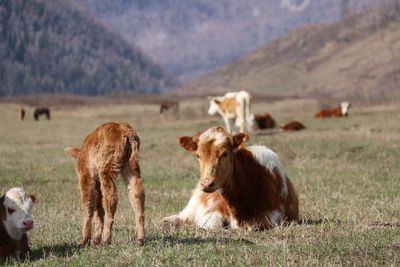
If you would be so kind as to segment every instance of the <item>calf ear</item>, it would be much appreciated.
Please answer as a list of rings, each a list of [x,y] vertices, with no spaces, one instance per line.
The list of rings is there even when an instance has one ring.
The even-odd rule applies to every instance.
[[[249,139],[249,135],[245,133],[240,133],[233,136],[232,135],[232,139],[233,151],[235,152],[241,149],[244,145]]]
[[[193,137],[185,136],[184,137],[180,137],[179,141],[181,146],[188,151],[192,152],[197,150],[197,143],[194,139]]]
[[[67,147],[64,149],[64,153],[65,152],[74,158],[78,158],[80,153],[80,148],[72,147]]]
[[[31,199],[33,203],[36,203],[36,196],[34,194],[28,193],[28,195]]]

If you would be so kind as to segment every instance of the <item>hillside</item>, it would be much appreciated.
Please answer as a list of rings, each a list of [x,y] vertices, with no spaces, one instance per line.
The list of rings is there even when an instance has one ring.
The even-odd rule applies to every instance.
[[[312,25],[301,27],[292,31],[213,73],[204,76],[180,88],[178,92],[185,94],[199,93],[204,94],[220,91],[246,89],[256,92],[261,92],[276,95],[296,95],[310,97],[321,97],[342,99],[346,98],[364,101],[382,101],[400,99],[400,35],[400,23],[398,19],[386,19],[377,12],[352,17],[340,23]]]
[[[121,39],[118,35],[106,29],[92,18],[82,9],[68,1],[62,0],[47,1],[43,0],[5,0],[0,2],[0,95],[16,95],[41,92],[74,93],[89,95],[97,95],[127,91],[142,92],[156,92],[175,85],[175,79],[168,74],[139,50]]]
[[[280,0],[253,0],[249,1],[237,0],[121,0],[110,1],[106,0],[77,0],[90,10],[98,19],[120,34],[129,42],[137,45],[150,56],[168,70],[179,76],[183,80],[188,80],[215,69],[236,59],[240,56],[262,45],[292,28],[297,27],[306,23],[330,22],[339,20],[342,15],[342,0]],[[347,0],[350,10],[357,10],[382,0]]]

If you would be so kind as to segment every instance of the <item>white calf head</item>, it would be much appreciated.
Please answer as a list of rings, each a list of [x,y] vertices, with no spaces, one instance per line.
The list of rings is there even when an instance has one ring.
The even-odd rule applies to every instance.
[[[32,207],[36,200],[35,196],[27,193],[21,188],[15,187],[6,192],[7,193],[0,198],[0,218],[6,230],[10,237],[16,240],[21,239],[22,235],[26,232],[33,228],[33,221],[31,213]]]
[[[350,107],[350,103],[348,102],[342,102],[340,105],[342,110],[342,114],[343,116],[347,116],[348,115],[348,111]]]
[[[209,105],[208,113],[209,115],[213,115],[217,114],[217,113],[219,109],[219,105],[218,107],[219,100],[215,98],[214,98],[210,100]]]

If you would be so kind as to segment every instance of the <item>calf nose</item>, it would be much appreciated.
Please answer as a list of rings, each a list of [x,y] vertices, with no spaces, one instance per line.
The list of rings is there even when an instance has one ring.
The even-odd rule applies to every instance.
[[[25,220],[24,222],[23,220],[23,225],[25,228],[26,229],[32,229],[33,227],[33,220]]]
[[[200,184],[202,188],[202,190],[207,192],[208,190],[209,189],[213,187],[214,186],[214,182],[210,182],[209,180],[203,180],[205,181],[201,181]]]

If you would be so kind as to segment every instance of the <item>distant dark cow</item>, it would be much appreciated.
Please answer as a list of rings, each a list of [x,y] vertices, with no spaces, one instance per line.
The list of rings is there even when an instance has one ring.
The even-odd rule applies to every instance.
[[[38,121],[40,116],[44,114],[49,121],[51,117],[50,116],[50,112],[49,108],[45,107],[39,107],[41,108],[36,108],[34,111],[34,118],[37,122]]]
[[[301,130],[306,128],[301,122],[294,120],[282,125],[281,127],[283,131],[296,131]]]
[[[164,113],[165,112],[171,110],[175,112],[179,111],[179,103],[176,101],[165,101],[161,104],[160,109],[160,113]]]
[[[254,120],[256,123],[254,124],[254,128],[257,129],[265,129],[274,128],[276,127],[276,123],[275,121],[269,113],[264,113],[266,114],[257,114],[254,116]]]
[[[20,107],[19,112],[20,117],[20,121],[23,121],[25,117],[26,112],[24,108]]]
[[[336,117],[348,116],[348,111],[350,107],[350,103],[348,102],[342,102],[340,105],[335,108],[325,109],[322,110],[315,114],[315,118],[319,118]]]

